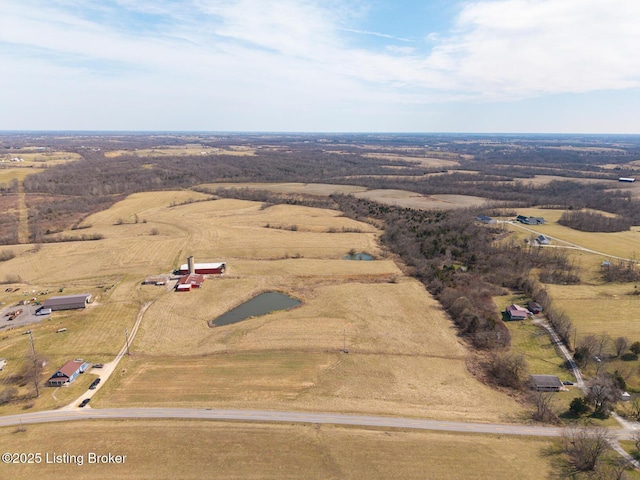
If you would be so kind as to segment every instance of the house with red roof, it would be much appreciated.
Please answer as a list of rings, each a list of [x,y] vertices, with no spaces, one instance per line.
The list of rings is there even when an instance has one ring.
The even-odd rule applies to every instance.
[[[509,317],[509,320],[524,320],[528,318],[530,314],[528,310],[520,306],[515,304],[511,304],[506,308],[506,312]]]
[[[67,362],[57,371],[51,376],[47,382],[47,386],[61,386],[69,384],[75,380],[78,375],[85,372],[90,365],[89,362],[85,362],[81,359],[75,359]]]

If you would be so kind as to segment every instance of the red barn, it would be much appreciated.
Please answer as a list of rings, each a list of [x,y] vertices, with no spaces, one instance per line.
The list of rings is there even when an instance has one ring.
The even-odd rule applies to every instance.
[[[193,288],[200,288],[204,281],[204,277],[199,274],[188,274],[181,277],[178,282],[176,286],[176,291],[189,291]]]
[[[224,274],[226,267],[226,263],[222,262],[223,263],[194,263],[194,273],[203,275],[206,274]],[[185,275],[190,273],[188,264],[182,264],[179,270],[180,274]]]

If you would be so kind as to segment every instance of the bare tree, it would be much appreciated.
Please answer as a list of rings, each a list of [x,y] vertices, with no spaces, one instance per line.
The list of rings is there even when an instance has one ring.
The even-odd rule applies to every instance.
[[[520,388],[527,371],[526,361],[523,355],[509,352],[494,355],[490,363],[488,370],[492,377],[496,380],[499,385],[514,388]]]
[[[622,337],[617,337],[614,342],[615,349],[617,357],[619,357],[626,352],[629,347],[629,343],[628,338],[620,336]]]
[[[620,399],[620,391],[614,379],[610,374],[599,374],[590,383],[588,389],[587,400],[593,407],[595,416],[609,417],[612,405]]]
[[[535,408],[533,415],[534,420],[542,422],[556,422],[558,418],[553,408],[553,400],[555,396],[555,392],[533,392],[531,396],[531,400]]]
[[[611,443],[613,439],[612,433],[604,427],[589,428],[581,427],[572,427],[565,430],[563,435],[564,443],[564,451],[568,456],[571,467],[577,472],[584,472],[595,471],[603,459],[607,452],[611,451]]]

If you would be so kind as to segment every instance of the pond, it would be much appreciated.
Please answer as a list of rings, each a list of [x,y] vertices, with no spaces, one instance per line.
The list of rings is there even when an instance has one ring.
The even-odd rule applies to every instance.
[[[349,254],[343,257],[343,259],[348,260],[357,260],[370,261],[375,259],[372,255],[365,253],[355,253],[353,254]]]
[[[274,311],[285,310],[300,305],[300,301],[287,295],[276,292],[266,292],[256,296],[244,303],[220,316],[212,322],[214,326],[221,326],[233,324],[242,321],[251,317],[265,315]]]

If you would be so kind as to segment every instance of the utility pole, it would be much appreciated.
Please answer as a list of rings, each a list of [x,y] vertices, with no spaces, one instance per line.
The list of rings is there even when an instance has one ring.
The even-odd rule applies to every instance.
[[[125,335],[126,349],[126,353],[129,357],[130,356],[129,343],[128,333],[128,329],[126,327],[125,329]]]
[[[33,364],[34,366],[33,370],[34,378],[34,383],[36,394],[36,398],[39,398],[39,376],[38,361],[34,345],[33,335],[31,331],[29,331],[30,342],[33,360]]]

